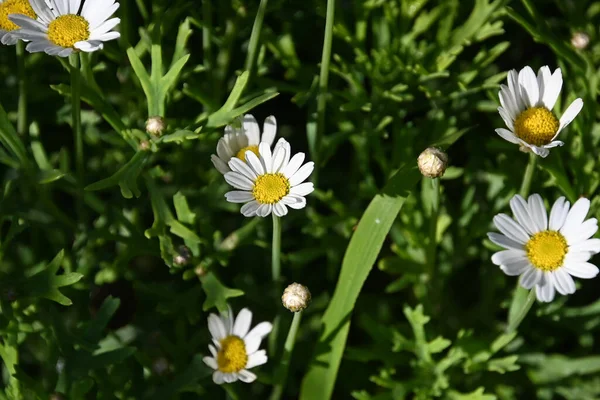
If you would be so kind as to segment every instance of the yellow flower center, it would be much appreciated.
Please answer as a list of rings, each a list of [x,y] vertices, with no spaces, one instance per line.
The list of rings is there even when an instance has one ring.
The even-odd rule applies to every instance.
[[[6,0],[0,4],[0,29],[7,31],[12,31],[20,28],[15,24],[7,18],[11,14],[21,14],[29,17],[33,19],[37,19],[37,16],[27,0]]]
[[[568,247],[567,242],[563,235],[556,231],[551,231],[547,230],[534,234],[525,245],[526,254],[533,266],[543,271],[553,271],[562,266]]]
[[[514,124],[516,136],[528,143],[538,146],[549,144],[551,142],[559,128],[559,121],[550,110],[544,107],[532,107],[522,112],[516,119]]]
[[[246,162],[246,158],[245,155],[247,151],[251,151],[258,156],[259,156],[259,150],[257,145],[251,145],[253,146],[248,146],[243,148],[237,153],[236,157],[240,159],[245,162]]]
[[[217,363],[219,371],[226,373],[238,372],[247,366],[248,356],[246,352],[245,344],[243,340],[237,336],[231,335],[220,341],[221,347],[217,354]]]
[[[71,48],[78,42],[87,40],[90,35],[89,24],[87,20],[79,15],[70,14],[60,16],[51,22],[48,27],[48,37],[51,42],[58,46],[66,48]]]
[[[289,193],[290,189],[290,184],[288,179],[281,173],[270,173],[259,176],[256,180],[252,192],[254,198],[261,204],[273,204],[279,201]]]

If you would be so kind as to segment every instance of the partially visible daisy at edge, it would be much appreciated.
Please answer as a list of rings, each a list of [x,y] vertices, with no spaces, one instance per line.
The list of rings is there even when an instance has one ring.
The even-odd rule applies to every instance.
[[[539,69],[537,77],[531,67],[525,66],[518,74],[516,70],[509,71],[507,79],[509,86],[501,85],[499,96],[501,105],[498,110],[508,129],[500,128],[496,129],[497,134],[511,143],[519,144],[522,150],[529,150],[542,157],[547,157],[550,148],[563,145],[563,141],[555,140],[560,132],[576,117],[583,107],[582,99],[578,98],[572,102],[559,119],[555,115],[552,111],[560,94],[563,82],[562,75],[560,68],[556,69],[552,75],[548,66],[544,66]]]
[[[600,270],[588,261],[592,256],[600,251],[600,239],[592,238],[598,228],[596,218],[585,219],[590,207],[590,201],[582,197],[571,206],[564,196],[557,199],[551,209],[549,217],[540,194],[533,194],[526,200],[518,194],[511,199],[510,204],[515,220],[504,214],[497,214],[492,221],[501,233],[488,233],[489,240],[506,249],[493,254],[492,262],[500,267],[503,272],[510,276],[520,276],[520,285],[526,289],[535,287],[537,299],[542,302],[549,302],[553,300],[556,291],[562,295],[573,294],[576,288],[572,277],[587,279],[594,278]]]
[[[251,151],[258,156],[258,148],[260,143],[267,143],[269,147],[273,144],[276,134],[277,126],[275,116],[269,116],[264,120],[262,136],[258,124],[253,115],[245,114],[241,120],[237,120],[236,123],[242,125],[238,127],[231,125],[226,125],[224,137],[220,138],[217,144],[217,155],[211,155],[211,159],[216,169],[222,174],[232,171],[227,164],[234,156],[246,162],[245,156],[247,150]]]
[[[314,191],[313,183],[309,182],[303,183],[310,175],[314,169],[314,162],[309,162],[303,165],[305,154],[300,152],[291,157],[291,147],[285,139],[280,138],[272,153],[269,144],[262,142],[259,146],[259,157],[251,151],[245,152],[246,163],[236,157],[232,158],[229,162],[229,166],[232,171],[225,174],[225,180],[236,189],[225,194],[227,201],[235,203],[245,203],[241,208],[241,213],[247,217],[256,216],[265,217],[272,213],[277,217],[285,216],[288,212],[287,208],[300,209],[306,206],[305,196]]]
[[[208,318],[208,325],[214,345],[209,345],[209,349],[212,355],[203,358],[204,363],[214,370],[213,381],[218,384],[234,382],[238,380],[248,383],[253,382],[258,376],[247,370],[266,363],[268,359],[265,350],[259,350],[262,339],[272,331],[272,324],[268,322],[261,322],[251,330],[252,312],[246,308],[242,309],[235,319],[230,307],[228,312],[221,315],[210,314]]]
[[[37,16],[30,4],[28,0],[0,0],[0,42],[5,45],[13,45],[17,43],[18,39],[13,33],[20,27],[9,19],[9,15],[16,14],[24,15],[34,19],[38,17]]]
[[[82,0],[47,0],[48,6],[44,0],[31,0],[31,6],[38,17],[37,20],[28,16],[15,14],[9,16],[9,19],[21,28],[13,33],[14,36],[29,42],[26,48],[28,52],[44,52],[50,55],[65,57],[78,50],[86,52],[93,52],[103,48],[103,42],[120,38],[120,33],[111,30],[121,22],[119,18],[109,18],[119,7],[119,3],[112,0],[86,0],[81,8]]]

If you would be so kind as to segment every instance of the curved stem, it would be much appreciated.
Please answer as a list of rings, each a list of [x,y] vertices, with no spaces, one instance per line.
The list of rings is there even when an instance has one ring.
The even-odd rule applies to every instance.
[[[529,193],[531,185],[533,174],[535,170],[537,164],[537,160],[538,156],[531,152],[529,154],[529,161],[524,174],[523,179],[519,193],[523,197],[527,197]]]
[[[285,342],[284,350],[276,376],[276,381],[270,400],[279,400],[283,393],[287,377],[292,354],[295,344],[296,338],[302,315],[302,311],[295,313]]]
[[[252,79],[254,72],[256,62],[258,53],[260,35],[262,30],[262,26],[267,5],[268,0],[261,0],[255,19],[250,38],[247,56],[245,63],[245,70],[249,72],[249,79]]]
[[[281,296],[281,265],[280,261],[281,245],[281,222],[280,218],[272,214],[273,223],[272,242],[272,279],[275,292],[277,296]],[[273,328],[271,333],[269,336],[269,351],[272,357],[276,352],[280,321],[282,316],[278,314],[273,321]]]
[[[517,329],[531,308],[536,298],[535,288],[532,288],[530,291],[524,304],[518,315],[515,318],[509,325],[507,329],[507,333],[511,333],[517,330]],[[515,298],[517,297],[518,289],[515,293]]]
[[[16,45],[17,66],[19,94],[18,108],[17,131],[19,135],[25,135],[27,131],[27,80],[25,68],[25,43],[21,40],[19,40]]]

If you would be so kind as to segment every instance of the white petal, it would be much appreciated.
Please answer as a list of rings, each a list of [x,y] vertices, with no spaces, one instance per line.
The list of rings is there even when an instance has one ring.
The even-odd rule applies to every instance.
[[[600,250],[600,239],[590,239],[585,241],[569,246],[569,252],[588,252],[591,254],[597,254]]]
[[[225,382],[223,373],[217,370],[213,374],[213,379],[214,383],[219,384],[219,385],[224,383]]]
[[[34,53],[37,52],[45,51],[46,48],[52,47],[56,47],[47,40],[41,40],[33,42],[32,42],[28,44],[26,48],[28,52]]]
[[[514,101],[518,109],[519,113],[523,111],[527,108],[523,99],[521,93],[520,87],[518,81],[518,75],[517,71],[513,69],[513,70],[509,71],[507,79],[509,91],[513,95]]]
[[[567,271],[563,268],[559,268],[551,273],[554,277],[555,286],[558,292],[563,295],[566,295],[574,293],[576,289],[575,284],[572,278]]]
[[[570,204],[564,196],[557,199],[553,205],[550,213],[549,224],[549,230],[559,231],[563,226],[568,214]]]
[[[580,198],[572,206],[560,231],[563,235],[567,236],[571,232],[573,232],[579,229],[589,211],[590,205],[590,201],[585,198]]]
[[[255,216],[258,209],[260,205],[257,201],[254,200],[242,206],[242,207],[240,211],[246,217],[250,217]]]
[[[218,157],[227,162],[235,155],[231,148],[228,144],[228,141],[229,137],[224,137],[220,139],[219,140],[217,144],[217,153]]]
[[[245,134],[248,139],[248,145],[257,145],[261,142],[259,125],[253,115],[249,114],[245,114],[243,118],[242,123],[243,129]]]
[[[238,378],[237,374],[233,373],[224,373],[223,375],[225,383],[232,383],[237,381],[238,379]]]
[[[265,350],[259,350],[248,356],[248,360],[246,366],[247,370],[257,366],[265,364],[268,360],[268,358]]]
[[[521,93],[527,107],[531,107],[536,105],[539,99],[539,90],[536,76],[532,69],[528,65],[519,72],[519,84],[521,89]]]
[[[542,102],[548,110],[552,110],[559,96],[562,86],[563,82],[561,70],[560,68],[557,68],[552,75],[549,80],[546,84],[543,95]]]
[[[258,175],[262,175],[266,173],[265,169],[262,163],[256,154],[250,151],[247,151],[245,157],[246,157],[246,161],[248,164],[256,174],[258,177]]]
[[[231,170],[237,172],[253,181],[257,180],[257,174],[248,164],[236,157],[234,157],[228,163]],[[246,155],[249,153],[253,153],[247,150]]]
[[[509,250],[505,250],[497,252],[493,254],[491,259],[494,264],[499,266],[502,265],[506,265],[511,264],[518,261],[527,260],[526,252],[521,250],[515,250],[511,249]]]
[[[528,234],[532,235],[538,232],[537,226],[534,223],[531,217],[528,205],[524,198],[519,195],[515,195],[510,201],[510,206],[513,213],[515,217],[518,222],[525,230]]]
[[[598,267],[590,263],[586,262],[582,262],[580,263],[565,263],[564,268],[566,272],[575,277],[585,279],[589,279],[593,278],[597,276],[599,271]]]
[[[532,268],[527,271],[521,276],[520,281],[521,286],[527,289],[531,289],[541,281],[543,276],[542,271],[536,268]]]
[[[309,182],[305,183],[303,183],[290,188],[290,194],[293,194],[301,196],[305,196],[313,192],[314,191],[314,187],[313,183]]]
[[[41,32],[47,33],[48,29],[46,25],[38,21],[21,14],[10,14],[9,19],[14,23],[20,27],[26,29],[37,30]]]
[[[502,128],[501,128],[494,129],[498,135],[504,139],[512,143],[517,144],[519,143],[519,139],[516,137],[514,133],[506,129]]]
[[[288,210],[286,206],[281,202],[280,202],[273,205],[273,212],[276,216],[281,217],[282,217],[288,214]]]
[[[295,174],[301,166],[305,158],[305,154],[301,152],[296,154],[290,159],[290,160],[286,167],[281,171],[283,175],[289,178]]]
[[[550,70],[548,66],[542,66],[538,71],[537,80],[539,91],[539,99],[536,106],[544,106],[543,99],[544,93],[545,93],[550,82],[551,75]]]
[[[504,110],[508,116],[512,126],[512,121],[517,117],[520,111],[517,105],[514,100],[514,98],[508,87],[504,85],[501,85],[501,89],[499,92],[499,97],[501,105]]]
[[[251,192],[245,191],[230,191],[225,194],[226,200],[232,203],[246,203],[254,200],[254,198]]]
[[[508,128],[512,131],[514,130],[514,126],[513,119],[504,108],[500,107],[498,107],[498,112]]]
[[[251,372],[244,369],[238,372],[238,376],[241,381],[247,383],[251,383],[255,381],[257,377],[254,373]]]
[[[216,346],[214,346],[210,344],[208,346],[213,358],[216,358],[217,356],[217,351],[215,347]]]
[[[544,147],[540,147],[533,145],[527,144],[527,148],[528,147],[537,155],[543,158],[546,158],[549,154],[549,150]]]
[[[206,365],[215,370],[219,368],[218,367],[216,360],[212,357],[209,357],[207,356],[202,358],[203,361]]]
[[[505,264],[501,265],[500,268],[506,275],[511,276],[518,276],[523,274],[533,268],[530,263],[528,259],[522,259],[522,260],[511,262],[513,263]]]
[[[582,223],[579,227],[574,230],[564,234],[566,240],[569,245],[575,244],[585,240],[589,239],[597,232],[598,228],[597,221],[595,218],[591,218]]]
[[[531,194],[528,199],[528,204],[531,218],[534,223],[538,228],[538,232],[539,231],[547,230],[548,224],[548,219],[547,212],[542,199],[539,194]]]
[[[555,286],[553,276],[547,273],[548,274],[545,278],[543,282],[535,286],[537,299],[542,302],[549,302],[553,300],[555,293]]]
[[[212,337],[219,341],[226,337],[227,333],[226,328],[223,322],[220,317],[214,314],[210,314],[208,318],[208,327]]]
[[[69,0],[69,11],[67,11],[71,14],[78,14],[81,4],[81,0]]]
[[[290,194],[290,195],[285,196],[282,200],[283,202],[291,208],[296,209],[301,209],[305,207],[306,205],[306,200],[304,197]]]
[[[257,215],[261,217],[266,217],[271,214],[273,207],[271,204],[263,204],[261,205],[260,205],[256,212]]]
[[[551,142],[550,143],[543,146],[544,148],[549,149],[547,148],[552,148],[562,146],[564,145],[564,142],[556,140],[555,140]]]
[[[583,106],[583,102],[581,98],[578,98],[571,103],[567,109],[563,114],[560,119],[560,124],[558,132],[559,132],[571,123],[572,121],[578,114],[581,110]]]
[[[36,15],[37,15],[41,22],[45,23],[46,25],[50,23],[50,21],[54,20],[54,16],[51,12],[49,8],[43,0],[30,0],[30,4]]]
[[[237,317],[233,326],[233,334],[241,338],[245,337],[249,330],[251,324],[252,318],[252,313],[249,309],[245,308],[238,313]]]
[[[238,189],[245,190],[252,190],[254,186],[253,182],[249,178],[244,176],[239,173],[231,171],[225,174],[224,176],[227,183],[234,187]]]
[[[304,165],[293,175],[289,178],[290,186],[294,186],[298,185],[306,180],[314,170],[314,162],[309,162]]]
[[[282,147],[285,151],[285,156],[280,168],[278,170],[274,170],[274,172],[282,172],[283,170],[289,163],[291,155],[291,147],[289,143],[283,138],[280,138],[277,143],[275,147],[277,149],[278,147]]]
[[[113,4],[109,6],[104,5],[96,12],[83,13],[87,4],[91,1],[87,0],[84,5],[81,15],[89,21],[91,30],[95,29],[108,19],[118,9],[120,5],[118,2]],[[109,3],[113,0],[109,0],[108,3]]]
[[[507,237],[522,244],[527,243],[530,238],[526,231],[518,224],[512,219],[505,214],[497,214],[493,219],[495,226]]]
[[[211,155],[211,160],[216,169],[222,174],[224,175],[226,173],[231,171],[228,165],[216,155]]]
[[[120,32],[114,31],[110,31],[112,32],[100,33],[94,33],[90,35],[89,42],[92,47],[98,48],[102,48],[103,45],[102,42],[106,42],[112,40],[114,40],[120,38]]]
[[[523,245],[501,234],[493,232],[488,233],[488,238],[494,243],[504,248],[509,249],[521,250],[525,247]]]
[[[272,153],[270,147],[271,146],[266,143],[260,143],[259,146],[260,159],[267,173],[272,173]]]
[[[274,116],[270,116],[265,119],[263,126],[263,133],[261,138],[261,142],[266,142],[270,146],[272,145],[275,138],[277,129],[277,125],[276,120]]]
[[[263,338],[271,332],[273,327],[270,322],[261,322],[252,329],[244,338],[247,353],[251,354],[257,351]]]
[[[286,151],[285,147],[281,146],[276,146],[276,147],[273,153],[273,159],[272,163],[271,170],[274,173],[278,172],[282,167],[285,159],[286,157]]]

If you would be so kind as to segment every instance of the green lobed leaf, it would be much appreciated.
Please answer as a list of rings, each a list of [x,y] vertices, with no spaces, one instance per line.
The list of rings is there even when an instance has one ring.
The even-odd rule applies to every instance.
[[[223,312],[227,310],[227,299],[237,297],[244,295],[242,290],[228,288],[220,282],[216,276],[211,272],[210,272],[200,278],[202,285],[206,295],[206,298],[202,306],[204,311],[206,311],[214,307],[216,307],[219,311]]]

